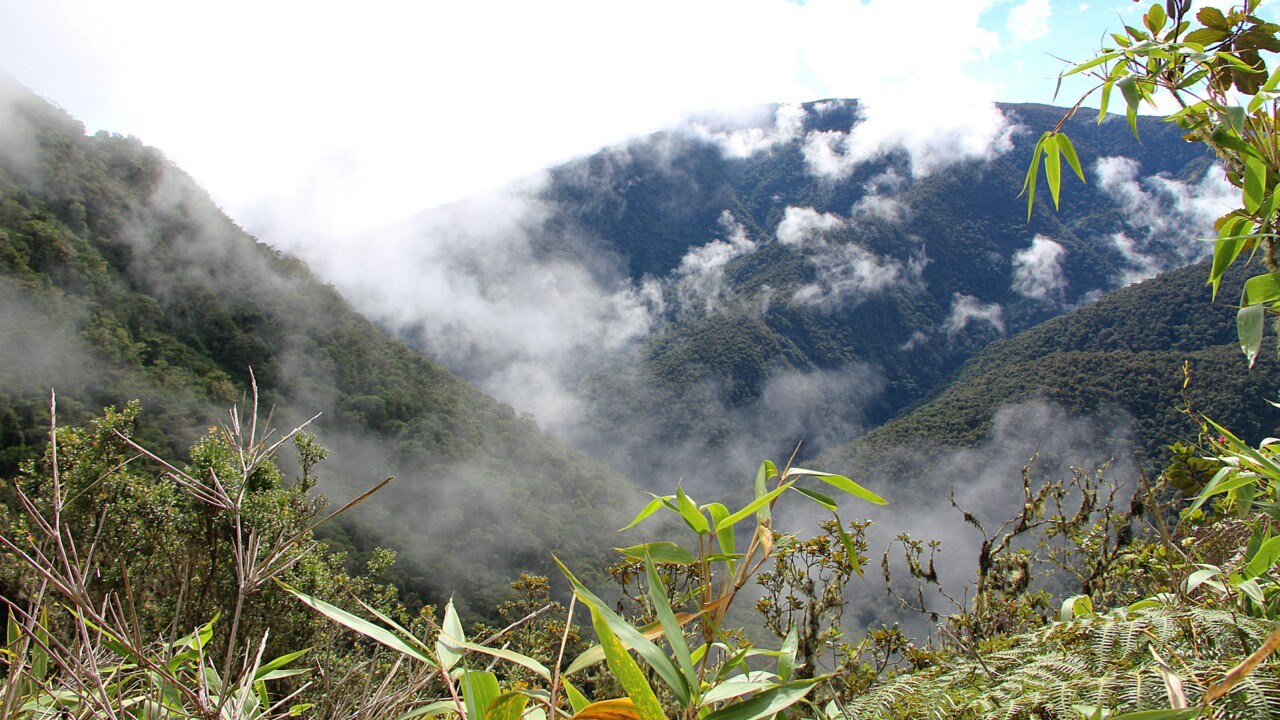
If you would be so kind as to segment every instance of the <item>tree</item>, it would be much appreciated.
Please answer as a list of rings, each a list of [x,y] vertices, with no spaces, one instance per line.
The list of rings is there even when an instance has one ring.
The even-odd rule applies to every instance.
[[[1088,75],[1098,82],[1077,101],[1056,127],[1043,133],[1035,147],[1023,190],[1028,199],[1028,216],[1033,206],[1041,159],[1053,203],[1058,207],[1063,160],[1083,182],[1086,177],[1070,140],[1061,127],[1091,97],[1099,96],[1099,123],[1105,117],[1115,90],[1119,88],[1130,127],[1137,138],[1137,114],[1140,107],[1160,108],[1163,100],[1177,107],[1165,118],[1182,128],[1188,141],[1205,143],[1224,166],[1228,181],[1241,190],[1241,203],[1214,223],[1217,234],[1209,278],[1215,297],[1225,271],[1242,257],[1261,255],[1268,271],[1247,280],[1240,302],[1237,323],[1241,347],[1252,366],[1261,346],[1265,315],[1280,316],[1280,246],[1277,242],[1276,216],[1280,206],[1280,137],[1276,136],[1280,113],[1280,69],[1269,73],[1267,60],[1280,49],[1280,26],[1255,15],[1262,0],[1252,0],[1226,11],[1206,6],[1191,16],[1192,0],[1168,0],[1152,5],[1143,17],[1143,27],[1126,26],[1123,34],[1115,33],[1094,58],[1069,68],[1062,76]]]

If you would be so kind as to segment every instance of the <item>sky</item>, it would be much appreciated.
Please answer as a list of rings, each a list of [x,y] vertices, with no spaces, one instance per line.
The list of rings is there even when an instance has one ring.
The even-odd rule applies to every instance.
[[[160,149],[206,188],[220,206],[249,231],[282,249],[388,225],[412,214],[493,188],[611,144],[671,126],[694,113],[736,111],[765,104],[851,97],[925,124],[957,107],[981,106],[993,101],[1052,102],[1060,59],[1087,60],[1107,32],[1137,19],[1143,6],[1129,0],[630,0],[363,1],[221,0],[217,3],[164,0],[0,0],[0,70],[79,118],[91,133],[100,130],[135,136]],[[1073,102],[1083,87],[1065,88],[1059,102]]]

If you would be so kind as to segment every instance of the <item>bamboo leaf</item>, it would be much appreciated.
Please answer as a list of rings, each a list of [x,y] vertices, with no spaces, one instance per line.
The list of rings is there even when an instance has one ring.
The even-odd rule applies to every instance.
[[[645,558],[645,565],[651,600],[667,641],[672,649],[679,667],[683,671],[685,680],[690,690],[691,703],[696,704],[700,684],[698,679],[697,668],[692,660],[689,648],[681,626],[674,614],[668,600],[666,586],[650,558]]]
[[[465,642],[465,635],[458,615],[451,599],[446,603],[440,634],[436,643],[436,652],[443,672],[450,672],[461,658],[462,654],[461,650],[455,643]]]
[[[629,697],[640,720],[667,720],[660,703],[641,670],[613,630],[610,623],[601,612],[601,608],[589,604],[593,625],[601,642],[610,671]],[[683,702],[687,704],[687,697]]]
[[[1246,357],[1249,368],[1253,367],[1260,351],[1264,330],[1265,306],[1259,304],[1243,306],[1237,313],[1237,327],[1240,346]]]
[[[703,720],[759,720],[770,717],[802,700],[823,678],[816,678],[801,681],[797,681],[776,686],[772,689],[761,692],[748,700],[730,705],[715,711],[706,716]]]
[[[484,720],[520,720],[529,699],[526,695],[520,692],[506,692],[497,696],[488,707],[484,715]]]
[[[615,548],[621,553],[634,559],[641,560],[652,558],[655,562],[687,565],[694,564],[697,560],[690,551],[675,543],[664,541],[656,541],[623,548]]]
[[[662,496],[652,495],[653,499],[646,505],[634,519],[619,531],[625,531],[637,525],[675,497],[673,496],[660,497]]]
[[[771,502],[794,484],[794,480],[782,484],[754,500],[743,508],[718,522],[716,528],[717,532],[723,528],[730,527],[754,514],[765,513],[765,519],[768,520],[768,507]]]
[[[887,501],[878,495],[855,482],[845,476],[800,468],[793,468],[789,471],[788,478],[792,475],[804,475],[814,477],[829,485],[868,502],[879,505],[888,505]]]
[[[572,720],[641,720],[640,716],[630,698],[620,698],[618,699],[601,701],[587,705],[580,709],[576,709]]]
[[[393,633],[366,620],[328,603],[300,592],[286,584],[277,580],[277,584],[304,603],[329,618],[371,639],[412,658],[422,661],[433,667],[438,665],[431,657]]]
[[[486,717],[486,712],[500,693],[500,687],[496,677],[493,672],[474,670],[466,670],[462,677],[463,698],[469,720],[474,720]]]

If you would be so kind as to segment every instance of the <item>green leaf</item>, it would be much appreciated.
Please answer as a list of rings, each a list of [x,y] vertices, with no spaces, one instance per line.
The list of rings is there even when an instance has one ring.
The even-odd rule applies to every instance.
[[[1184,38],[1184,42],[1198,45],[1203,48],[1226,39],[1228,35],[1223,31],[1211,28],[1201,28],[1188,33]]]
[[[1237,312],[1237,327],[1240,346],[1246,357],[1249,367],[1252,368],[1260,351],[1264,331],[1265,305],[1256,304],[1243,307]]]
[[[667,496],[663,497],[651,494],[653,498],[630,523],[619,530],[624,531],[635,526],[651,515],[668,502],[674,498],[674,496]]]
[[[307,605],[333,620],[369,638],[403,654],[424,662],[433,668],[438,664],[428,655],[393,633],[366,620],[328,603],[300,592],[282,582],[276,581],[281,587]]]
[[[486,671],[466,670],[462,677],[462,693],[469,720],[485,718],[487,710],[500,693],[500,686],[494,673]]]
[[[716,532],[723,528],[729,527],[741,521],[754,513],[762,512],[765,520],[769,518],[768,505],[783,492],[794,485],[794,480],[780,485],[773,490],[758,497],[746,506],[717,523]]]
[[[1222,11],[1214,7],[1205,7],[1196,13],[1196,18],[1204,27],[1225,31],[1230,31],[1230,25]]]
[[[466,641],[465,634],[458,615],[451,599],[447,603],[445,609],[439,637],[436,643],[436,652],[443,672],[450,672],[463,655],[456,643]]]
[[[778,676],[783,683],[789,681],[795,668],[795,661],[798,648],[798,627],[793,623],[789,628],[788,632],[781,645],[780,649],[781,653],[777,660]]]
[[[809,498],[819,505],[830,511],[834,512],[838,510],[838,506],[834,500],[828,496],[815,491],[800,487],[795,487],[796,491]]]
[[[1144,17],[1144,23],[1154,36],[1162,30],[1167,20],[1167,16],[1164,9],[1157,3],[1152,5],[1148,12]]]
[[[786,683],[759,693],[750,699],[724,707],[707,715],[703,720],[758,720],[771,717],[803,699],[824,677]]]
[[[571,583],[578,598],[594,612],[599,613],[621,642],[639,654],[667,684],[680,702],[687,705],[690,697],[690,689],[686,687],[682,673],[661,649],[645,638],[643,634],[612,611],[605,603],[582,584],[559,559],[552,556],[561,571]],[[590,665],[579,656],[565,673],[569,674]],[[587,655],[593,651],[589,650],[582,654]]]
[[[561,677],[561,682],[569,699],[573,711],[576,715],[591,704],[587,697],[580,691],[566,678]]]
[[[683,631],[670,606],[665,584],[650,559],[645,559],[645,565],[651,599],[657,616],[667,640],[683,673],[690,690],[691,702],[696,704],[699,686],[698,671],[692,659]]]
[[[1211,140],[1214,144],[1235,152],[1243,157],[1253,157],[1261,160],[1257,150],[1240,139],[1240,137],[1231,132],[1227,126],[1219,125],[1211,132]]]
[[[1224,222],[1219,233],[1219,238],[1214,247],[1213,258],[1209,282],[1212,286],[1212,297],[1215,298],[1222,278],[1229,267],[1233,264],[1249,241],[1249,237],[1240,237],[1239,229],[1248,222],[1245,217],[1239,216],[1234,216]]]
[[[254,680],[262,680],[266,675],[291,663],[309,652],[310,647],[302,650],[287,654],[279,657],[265,664],[260,666],[254,675]]]
[[[1058,140],[1059,136],[1055,134],[1046,140],[1044,147],[1044,156],[1045,176],[1055,208],[1059,208],[1059,204],[1061,181],[1061,175],[1060,152],[1058,148]]]
[[[802,475],[814,477],[829,485],[874,504],[887,506],[888,502],[876,494],[858,484],[845,476],[800,468],[793,468],[788,472],[788,477],[795,475]]]
[[[1273,303],[1280,299],[1280,274],[1274,273],[1268,273],[1253,277],[1245,282],[1241,303],[1242,306],[1266,304]]]
[[[600,640],[610,671],[632,701],[641,720],[667,720],[660,703],[641,670],[613,630],[611,624],[603,615],[600,608],[589,604],[593,625]],[[684,698],[681,703],[687,704],[689,698]]]
[[[1254,554],[1249,558],[1245,570],[1246,577],[1251,578],[1260,577],[1272,567],[1280,558],[1280,537],[1273,537],[1262,544]]]
[[[1110,52],[1105,52],[1086,62],[1076,65],[1068,71],[1061,75],[1061,77],[1067,77],[1084,72],[1120,56],[1122,53],[1115,51]]]
[[[488,707],[484,715],[484,720],[520,720],[529,699],[526,695],[520,692],[506,692],[497,696]]]
[[[540,662],[530,657],[507,649],[491,647],[467,641],[460,641],[455,643],[456,647],[462,650],[488,655],[526,668],[545,680],[550,681],[551,677],[550,670]]]
[[[1263,201],[1267,186],[1267,168],[1265,163],[1259,158],[1251,156],[1244,157],[1245,163],[1243,197],[1246,210],[1251,214],[1257,212]]]
[[[412,720],[412,718],[445,714],[457,711],[457,707],[452,700],[447,701],[437,701],[410,711],[399,716],[396,720]]]
[[[1201,717],[1202,709],[1197,708],[1189,709],[1166,709],[1146,710],[1111,716],[1108,720],[1188,720]]]
[[[722,521],[729,517],[730,513],[725,505],[720,503],[710,503],[706,507],[715,528],[717,542],[721,551],[718,555],[722,555],[726,557],[725,561],[730,575],[735,574],[737,561],[731,558],[737,554],[735,532],[732,524],[721,526]]]
[[[676,497],[677,507],[681,515],[690,528],[700,535],[707,535],[710,531],[710,526],[706,518],[699,509],[695,502],[684,493],[683,489],[678,487]]]
[[[634,559],[641,560],[652,558],[655,562],[688,565],[696,563],[697,559],[691,552],[676,543],[664,541],[656,541],[623,548],[615,548],[621,553]]]
[[[1065,133],[1058,132],[1058,146],[1063,157],[1067,160],[1068,164],[1082,183],[1087,183],[1085,175],[1076,151],[1073,144],[1069,138]]]
[[[1032,158],[1025,177],[1021,193],[1027,195],[1027,222],[1031,219],[1040,164],[1040,158],[1047,140],[1052,135],[1050,131],[1045,131],[1038,140],[1032,152]]]
[[[1246,114],[1243,107],[1234,105],[1226,107],[1224,113],[1230,127],[1238,136],[1243,137],[1245,133],[1245,120]]]

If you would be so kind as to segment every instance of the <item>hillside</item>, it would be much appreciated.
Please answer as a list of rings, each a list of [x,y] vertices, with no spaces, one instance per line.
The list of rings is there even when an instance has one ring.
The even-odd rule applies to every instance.
[[[1248,269],[1236,268],[1223,283],[1218,303],[1210,303],[1206,264],[1198,263],[1114,292],[1089,305],[1008,338],[995,341],[965,365],[935,397],[859,439],[827,454],[825,462],[892,473],[883,466],[907,448],[914,448],[913,455],[924,458],[951,449],[976,446],[988,440],[1001,409],[1033,401],[1049,403],[1068,417],[1114,416],[1125,435],[1106,438],[1109,448],[1094,448],[1103,454],[1123,452],[1130,442],[1148,468],[1158,470],[1167,459],[1167,447],[1176,441],[1194,442],[1197,427],[1181,410],[1187,405],[1252,442],[1275,435],[1280,426],[1280,412],[1268,404],[1280,382],[1280,365],[1273,352],[1264,352],[1250,371],[1237,344],[1233,309],[1223,302],[1238,296]],[[1183,398],[1184,362],[1191,377]]]
[[[578,159],[502,191],[420,214],[401,224],[302,254],[367,313],[437,361],[523,411],[532,411],[546,428],[655,490],[676,479],[716,485],[750,474],[754,457],[786,455],[803,438],[808,456],[839,446],[937,392],[960,366],[989,343],[1018,333],[1119,287],[1201,258],[1204,248],[1185,239],[1202,233],[1220,209],[1225,183],[1201,148],[1182,141],[1176,128],[1148,118],[1142,121],[1143,143],[1136,143],[1123,120],[1074,119],[1068,126],[1093,179],[1084,187],[1071,177],[1060,214],[1044,199],[1028,223],[1025,200],[1017,197],[1034,137],[1061,117],[1062,109],[1031,105],[1000,105],[987,126],[954,128],[923,137],[861,137],[862,107],[852,99],[763,108],[753,118],[698,120]]]
[[[107,406],[142,400],[139,437],[159,452],[175,456],[248,391],[250,367],[275,424],[287,430],[314,413],[324,413],[312,428],[335,457],[321,469],[321,489],[343,501],[390,474],[398,479],[341,528],[330,529],[333,543],[368,549],[377,542],[402,552],[391,576],[407,589],[434,600],[456,591],[486,608],[516,570],[548,571],[551,551],[583,567],[600,567],[621,514],[632,504],[628,481],[540,432],[535,423],[416,354],[365,319],[300,261],[282,255],[241,231],[184,172],[135,139],[100,133],[88,138],[79,122],[21,88],[0,85],[0,473],[9,478],[19,463],[40,453],[47,438],[49,390],[56,389],[61,423],[80,423]],[[574,524],[549,522],[548,518],[576,516]]]

